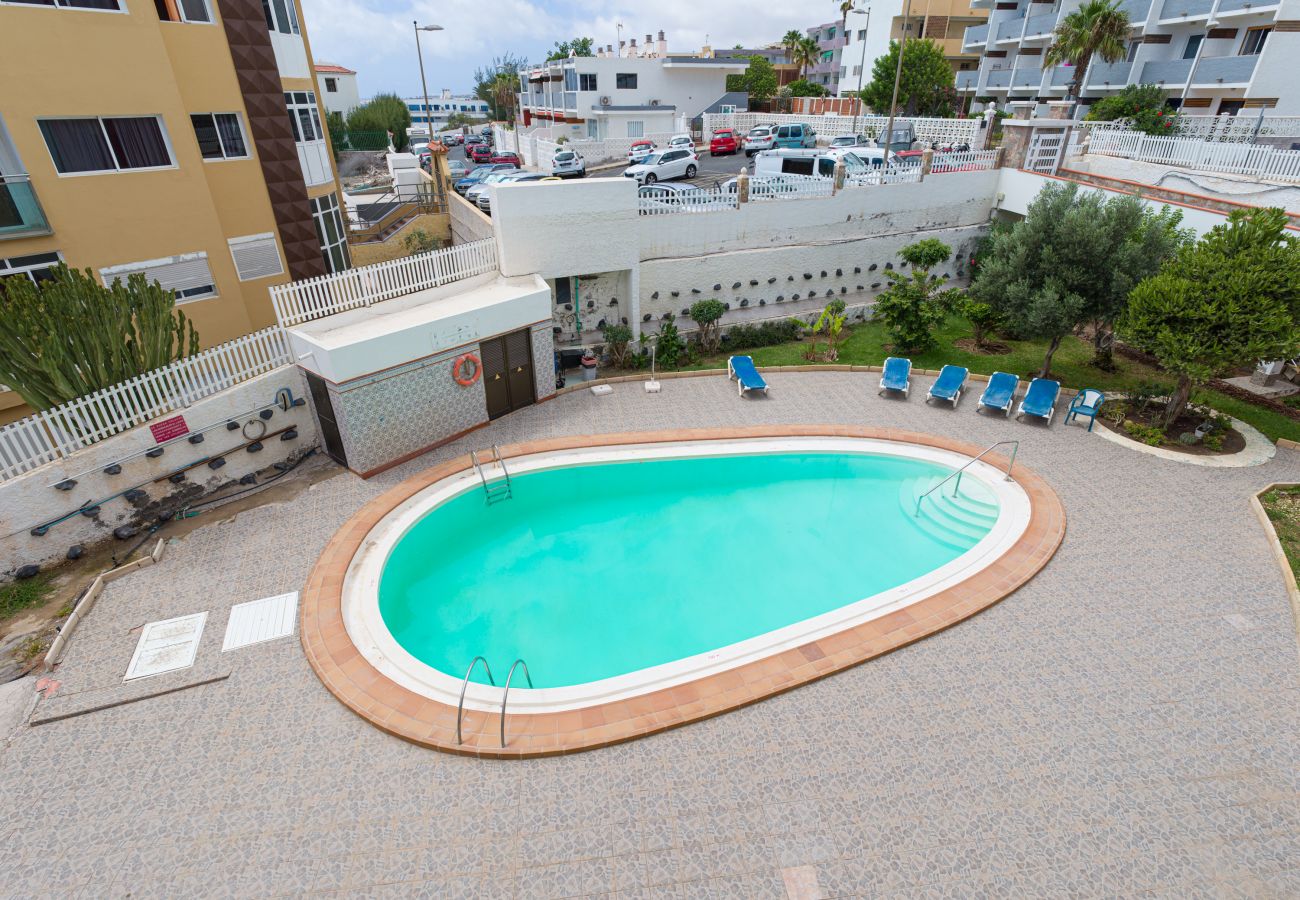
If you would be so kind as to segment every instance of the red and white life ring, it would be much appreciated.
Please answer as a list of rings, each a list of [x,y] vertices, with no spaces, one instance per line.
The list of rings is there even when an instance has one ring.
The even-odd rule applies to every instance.
[[[466,353],[457,358],[453,367],[453,377],[458,384],[464,387],[470,386],[480,379],[482,372],[482,365],[478,357],[472,353]]]

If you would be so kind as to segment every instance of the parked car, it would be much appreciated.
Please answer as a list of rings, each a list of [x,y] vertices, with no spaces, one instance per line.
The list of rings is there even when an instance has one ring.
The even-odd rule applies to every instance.
[[[662,183],[642,186],[638,191],[639,203],[639,214],[644,215],[665,214],[682,211],[696,212],[735,208],[737,203],[734,199],[687,184]]]
[[[517,172],[508,174],[495,184],[510,184],[540,181],[548,177],[542,173],[530,172]],[[491,191],[491,182],[484,185],[475,202],[479,209],[490,216],[492,207],[490,203]]]
[[[456,133],[450,133],[443,136],[442,139],[443,144],[448,147],[458,146],[462,144],[464,140],[463,135]]]
[[[476,144],[469,151],[470,158],[477,163],[488,163],[492,161],[493,152],[491,148],[485,144]]]
[[[585,161],[581,155],[575,151],[562,149],[557,151],[552,161],[551,169],[554,175],[562,177],[584,177],[586,173],[585,166]]]
[[[456,181],[453,186],[456,191],[463,195],[472,187],[478,184],[489,175],[495,172],[505,170],[512,170],[516,168],[508,164],[486,164],[475,168],[465,176]]]
[[[679,134],[674,136],[668,140],[667,149],[695,149],[694,141],[690,134]]]
[[[711,156],[733,155],[739,152],[740,145],[735,132],[731,129],[720,129],[715,131],[711,140],[709,150]]]
[[[478,200],[491,184],[498,183],[512,176],[520,173],[519,169],[509,168],[492,172],[475,184],[471,185],[465,193],[466,200],[477,205]]]
[[[781,149],[762,151],[755,157],[752,171],[753,177],[768,177],[786,175],[833,178],[836,162],[843,160],[848,176],[862,175],[879,167],[883,161],[884,151],[876,148],[853,148],[849,149]]]
[[[465,177],[471,170],[471,163],[463,159],[454,159],[448,161],[448,167],[449,173],[453,181]]]
[[[751,129],[744,140],[744,149],[747,157],[751,157],[760,151],[772,148],[777,125],[758,125]]]
[[[816,134],[811,125],[802,123],[779,125],[774,136],[773,149],[784,148],[816,148]]]
[[[638,183],[647,184],[678,178],[694,178],[698,170],[698,160],[693,150],[675,149],[650,154],[636,164],[631,166],[623,173],[625,177],[635,178]]]
[[[466,146],[484,143],[484,138],[479,135],[471,134],[464,137],[463,142]]]
[[[829,146],[833,148],[868,147],[875,145],[866,135],[857,134],[855,135],[848,135],[838,136],[832,139]]]
[[[493,151],[490,160],[491,163],[509,163],[518,167],[522,164],[518,154],[512,151]]]
[[[656,145],[650,139],[635,140],[631,145],[628,152],[629,166],[640,162],[648,155],[656,149]]]

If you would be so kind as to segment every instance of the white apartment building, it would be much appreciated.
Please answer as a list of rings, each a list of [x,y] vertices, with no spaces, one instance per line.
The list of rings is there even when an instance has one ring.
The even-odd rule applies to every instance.
[[[744,95],[727,94],[726,76],[743,73],[748,67],[747,59],[715,58],[707,47],[698,55],[669,55],[662,32],[656,43],[647,35],[646,48],[638,48],[634,39],[617,54],[612,47],[602,48],[597,56],[571,58],[539,64],[520,74],[520,125],[525,128],[566,123],[573,135],[595,139],[630,138],[684,130],[692,119],[727,105],[743,104]]]
[[[421,132],[428,122],[432,121],[435,132],[444,128],[452,114],[461,114],[473,119],[486,121],[489,117],[490,108],[487,102],[471,95],[453,95],[450,89],[443,88],[438,95],[431,96],[428,101],[429,111],[425,112],[425,97],[405,98],[406,104],[411,113],[412,127]]]
[[[357,84],[357,74],[354,70],[332,63],[318,62],[314,68],[319,88],[318,95],[327,113],[339,112],[344,118],[361,103]]]
[[[1154,83],[1167,89],[1172,104],[1195,114],[1235,114],[1242,110],[1268,110],[1270,115],[1300,115],[1300,92],[1295,91],[1296,54],[1300,53],[1300,0],[1123,0],[1132,24],[1127,59],[1110,64],[1094,59],[1086,74],[1081,99],[1086,105],[1133,83]],[[984,53],[977,71],[957,73],[957,90],[967,97],[992,98],[1001,105],[1007,101],[1063,99],[1074,72],[1068,65],[1043,69],[1041,57],[1059,20],[1079,6],[1079,0],[1015,0],[972,0],[971,7],[990,9],[989,23],[966,29],[963,48]]]
[[[888,54],[891,40],[930,39],[938,45],[955,72],[976,69],[980,59],[979,51],[964,52],[963,35],[967,27],[982,24],[988,15],[981,9],[973,9],[967,0],[929,0],[925,3],[907,3],[903,0],[871,0],[848,11],[843,47],[839,52],[838,96],[845,97],[856,95],[870,82],[876,60]]]

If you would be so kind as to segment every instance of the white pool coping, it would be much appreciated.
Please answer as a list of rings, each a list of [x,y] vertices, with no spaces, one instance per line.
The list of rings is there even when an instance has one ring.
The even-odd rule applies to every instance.
[[[1029,524],[1032,506],[1025,491],[1001,470],[981,461],[971,464],[963,477],[974,477],[997,498],[1000,513],[989,533],[967,552],[948,563],[902,585],[791,625],[701,654],[598,681],[560,688],[529,689],[521,676],[511,683],[508,712],[515,714],[561,712],[626,699],[708,677],[848,629],[919,602],[965,580],[1000,558],[1019,540]],[[398,541],[431,509],[469,490],[482,490],[477,473],[471,468],[431,484],[391,510],[369,533],[349,565],[342,589],[342,616],[347,633],[363,657],[384,676],[415,693],[454,707],[459,704],[464,678],[440,672],[407,652],[390,633],[379,610],[379,587],[385,563]],[[631,444],[552,451],[510,458],[507,463],[512,476],[555,468],[641,460],[795,452],[830,452],[880,455],[927,461],[955,470],[971,459],[966,455],[925,445],[866,438],[802,436]],[[503,687],[470,682],[465,694],[465,708],[486,712],[500,711]],[[495,664],[508,667],[511,661],[499,660]],[[505,671],[493,673],[503,681]]]

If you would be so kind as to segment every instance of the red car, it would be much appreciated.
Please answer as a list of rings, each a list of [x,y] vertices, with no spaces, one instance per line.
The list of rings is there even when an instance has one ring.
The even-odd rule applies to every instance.
[[[488,146],[484,144],[475,144],[470,147],[468,152],[472,160],[476,163],[486,163],[492,160],[492,149]]]
[[[733,155],[739,151],[740,145],[734,131],[729,129],[723,129],[715,132],[710,142],[710,156]]]
[[[510,151],[492,152],[490,162],[494,164],[501,163],[507,163],[515,165],[517,167],[521,166],[521,161],[519,156],[514,152]]]

